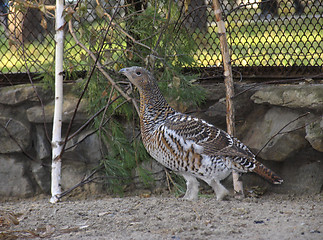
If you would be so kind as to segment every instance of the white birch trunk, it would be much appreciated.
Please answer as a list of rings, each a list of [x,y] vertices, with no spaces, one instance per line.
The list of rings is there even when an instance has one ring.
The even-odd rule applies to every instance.
[[[232,99],[234,95],[234,90],[232,73],[231,60],[227,41],[225,24],[222,18],[222,13],[220,5],[218,0],[213,0],[213,8],[215,16],[218,29],[218,32],[220,40],[221,51],[223,60],[224,74],[224,78],[226,90],[226,106],[227,112],[226,116],[227,130],[229,134],[233,136],[235,131],[234,120],[235,117],[234,112],[234,107]],[[244,197],[243,187],[243,183],[239,179],[239,173],[234,170],[232,172],[233,178],[234,192],[239,196]]]
[[[55,58],[55,103],[53,124],[52,143],[52,161],[51,184],[51,192],[52,196],[50,200],[51,203],[56,203],[61,192],[61,159],[60,154],[62,150],[62,139],[61,135],[62,123],[63,97],[63,58],[64,36],[64,31],[62,26],[64,25],[63,11],[64,9],[64,0],[56,0],[56,22],[55,26],[56,32],[55,39],[56,43]]]

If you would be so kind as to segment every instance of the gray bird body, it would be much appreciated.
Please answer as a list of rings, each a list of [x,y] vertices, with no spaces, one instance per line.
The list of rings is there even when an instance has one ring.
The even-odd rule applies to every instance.
[[[220,182],[220,181],[226,178],[231,172],[233,168],[239,172],[255,172],[262,176],[266,179],[275,184],[280,184],[283,180],[255,159],[254,155],[245,145],[222,130],[217,128],[201,119],[175,111],[166,101],[162,95],[153,76],[148,71],[143,68],[137,67],[132,67],[119,70],[138,88],[140,95],[140,124],[143,143],[149,154],[156,160],[166,167],[176,172],[185,178],[187,185],[187,190],[184,198],[190,200],[198,199],[198,182],[196,178],[202,179],[212,187],[216,194],[218,201],[222,199],[229,193]]]

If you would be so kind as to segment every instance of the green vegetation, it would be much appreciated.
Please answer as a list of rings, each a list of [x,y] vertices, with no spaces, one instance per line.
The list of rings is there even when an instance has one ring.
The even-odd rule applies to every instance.
[[[207,34],[197,31],[193,33],[179,27],[183,17],[179,12],[177,3],[166,1],[155,1],[153,6],[149,6],[139,13],[130,8],[123,18],[118,17],[113,20],[137,41],[135,42],[118,27],[109,24],[102,8],[96,7],[98,18],[92,24],[84,20],[87,13],[86,6],[81,5],[73,15],[75,26],[76,35],[83,44],[97,56],[100,54],[100,62],[110,73],[114,79],[123,81],[122,77],[114,73],[121,68],[134,65],[145,66],[152,71],[158,80],[158,84],[170,103],[180,111],[184,111],[190,106],[200,104],[204,99],[204,91],[193,82],[198,76],[183,74],[182,67],[220,66],[222,62],[215,23],[210,24]],[[290,66],[294,65],[307,66],[312,65],[317,66],[322,64],[323,55],[322,50],[323,20],[314,18],[294,18],[289,21],[274,21],[252,20],[252,15],[245,14],[252,9],[244,9],[231,14],[227,18],[228,22],[229,42],[231,46],[233,66]],[[125,101],[99,71],[95,69],[85,95],[89,103],[89,113],[94,114],[108,104],[106,111],[95,119],[92,127],[99,129],[99,134],[102,140],[102,149],[108,148],[107,154],[101,162],[101,166],[104,170],[110,190],[116,193],[121,193],[132,182],[134,169],[139,174],[141,181],[148,186],[153,180],[151,173],[141,167],[141,163],[150,159],[138,136],[138,118],[131,104]],[[43,79],[49,86],[53,84],[53,70],[54,41],[49,35],[41,42],[25,43],[24,50],[30,72],[42,72]],[[85,70],[89,73],[94,65],[94,61],[85,50],[75,44],[74,40],[67,32],[65,44],[65,69],[71,74],[79,70]],[[26,70],[23,52],[21,48],[15,53],[9,50],[9,42],[2,33],[0,39],[4,44],[0,47],[0,51],[3,55],[0,60],[0,68],[2,73],[21,71]],[[177,179],[174,184],[180,194],[183,183]],[[78,90],[82,91],[84,84],[84,80],[78,84]],[[103,44],[103,50],[98,51]]]
[[[183,111],[189,106],[201,103],[204,99],[205,94],[201,87],[193,83],[196,76],[189,76],[182,73],[182,66],[194,66],[194,60],[192,56],[194,51],[194,44],[188,32],[173,28],[179,16],[175,11],[176,5],[172,5],[171,10],[167,16],[161,12],[157,12],[154,8],[148,6],[142,13],[131,14],[135,10],[131,9],[123,19],[116,19],[115,22],[134,38],[138,40],[141,44],[132,41],[119,27],[109,26],[109,22],[104,19],[93,24],[84,23],[75,28],[76,35],[83,44],[97,56],[102,45],[103,49],[100,53],[100,63],[108,69],[117,70],[123,67],[136,65],[145,66],[154,73],[162,90],[173,106]],[[89,104],[89,113],[93,114],[107,104],[107,98],[111,102],[104,115],[95,119],[94,125],[99,131],[103,145],[107,147],[108,151],[100,166],[104,168],[104,173],[107,177],[107,185],[111,191],[120,194],[132,182],[134,169],[139,176],[139,180],[148,187],[153,181],[152,174],[141,166],[142,161],[151,160],[140,140],[138,126],[139,122],[137,114],[132,105],[119,96],[112,86],[105,78],[100,71],[95,70],[87,89],[86,94]],[[94,62],[85,52],[80,54],[82,63],[86,70],[90,73]],[[75,57],[71,53],[66,59],[67,66],[75,66]],[[121,76],[110,71],[111,76],[115,79],[124,80]],[[75,14],[76,19],[82,17],[83,12],[79,11]],[[175,44],[175,39],[179,39],[186,44]],[[162,3],[158,1],[159,7],[164,8],[166,2]],[[80,91],[85,83],[81,82],[79,87]],[[79,46],[74,48],[79,50]]]
[[[232,62],[234,66],[323,66],[323,50],[322,45],[323,27],[323,18],[298,16],[294,17],[284,17],[282,12],[278,20],[265,21],[255,17],[259,13],[254,9],[241,9],[230,14],[227,18],[228,35],[232,53]],[[179,39],[171,44],[172,38],[165,38],[162,43],[157,46],[156,52],[171,56],[176,55],[174,47],[178,48],[185,47],[195,49],[193,62],[178,62],[185,66],[190,66],[189,64],[199,67],[214,66],[219,66],[222,61],[215,23],[213,22],[209,27],[207,33],[200,33],[196,32],[192,34],[193,41],[183,42]],[[41,72],[52,66],[54,55],[54,41],[51,36],[47,36],[43,42],[36,41],[25,44],[25,51],[27,58],[27,64],[31,72]],[[0,68],[2,73],[26,71],[22,50],[15,51],[10,49],[9,42],[5,37],[3,26],[0,26],[0,52],[2,56],[0,60]],[[154,17],[155,9],[151,7],[145,10],[146,14],[140,14],[137,18],[135,23],[137,28],[134,34],[141,39],[145,39],[151,32],[155,31],[155,38],[148,38],[144,44],[152,47],[156,46],[157,37],[162,29],[155,28],[157,24],[151,24],[153,16],[160,24],[165,24],[166,20],[162,14]],[[66,54],[70,60],[66,65],[67,70],[83,70],[87,64],[85,51],[76,46],[74,41],[68,33],[66,39]],[[111,40],[110,44],[104,52],[104,55],[110,57],[111,62],[119,61],[127,44],[125,39],[119,38],[118,42],[112,42],[118,40],[114,37],[118,32],[110,33]],[[102,33],[107,26],[104,19],[99,19],[92,23],[83,23],[83,27],[79,31],[80,35],[92,33],[92,37],[89,39],[90,43],[98,42]],[[178,14],[174,5],[171,13],[175,18]],[[146,54],[147,49],[141,48]],[[117,67],[110,64],[109,68]],[[123,27],[125,23],[119,22]],[[163,11],[167,11],[164,7]],[[163,36],[167,36],[166,32]]]

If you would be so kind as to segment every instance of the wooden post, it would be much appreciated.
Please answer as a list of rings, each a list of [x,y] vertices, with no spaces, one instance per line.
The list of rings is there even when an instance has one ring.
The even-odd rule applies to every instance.
[[[225,24],[222,18],[222,13],[220,5],[218,0],[213,0],[213,8],[215,16],[218,29],[218,33],[220,41],[220,44],[223,61],[224,73],[224,79],[226,91],[226,108],[227,112],[226,114],[227,132],[232,136],[234,136],[235,130],[235,122],[234,107],[232,99],[234,95],[234,89],[232,73],[231,60],[227,41]],[[239,179],[239,173],[234,170],[232,172],[233,178],[233,182],[235,194],[239,197],[244,197],[243,187],[243,183]]]

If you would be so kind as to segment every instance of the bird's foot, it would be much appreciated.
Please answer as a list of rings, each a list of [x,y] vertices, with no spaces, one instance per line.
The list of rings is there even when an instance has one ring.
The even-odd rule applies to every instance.
[[[183,198],[183,199],[191,201],[197,200],[198,198],[198,194],[199,190],[198,185],[199,187],[199,183],[196,178],[197,177],[195,177],[191,175],[186,174],[182,174],[186,181],[187,187],[186,193],[185,194]]]
[[[191,201],[196,201],[198,198],[198,194],[194,194],[186,192],[186,193],[182,199],[184,200]]]
[[[234,196],[235,199],[240,200],[244,199],[245,197],[244,192],[242,191],[238,191],[240,192],[235,191]]]
[[[223,190],[222,188],[220,192],[219,189],[216,193],[217,199],[219,201],[221,201],[225,199],[229,196],[229,191],[227,189],[223,188]]]

